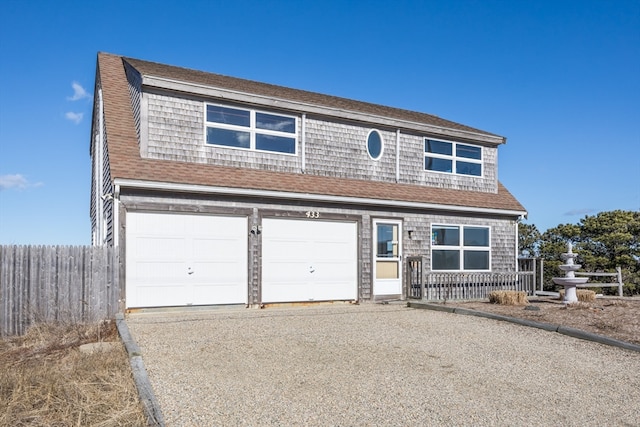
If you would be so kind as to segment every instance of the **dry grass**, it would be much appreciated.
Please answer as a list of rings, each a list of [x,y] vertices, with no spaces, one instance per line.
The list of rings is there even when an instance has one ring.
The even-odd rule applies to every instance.
[[[520,291],[494,291],[489,294],[489,302],[494,304],[509,305],[524,305],[528,304],[527,296],[526,292]]]
[[[576,292],[576,296],[579,302],[594,302],[596,299],[596,294],[595,292],[591,290],[581,289],[577,289]],[[564,297],[565,291],[566,290],[562,289],[559,292],[559,300],[563,301]]]
[[[82,353],[77,349],[82,344],[107,341],[119,341],[114,322],[104,322],[96,325],[37,325],[30,328],[24,336],[0,340],[0,414],[0,426],[137,426],[145,424],[145,418],[136,391],[126,353],[121,344],[107,351],[91,354]]]
[[[613,297],[599,298],[592,302],[582,302],[566,305],[554,298],[530,297],[530,304],[538,310],[529,310],[525,307],[494,304],[487,302],[447,302],[447,306],[456,306],[515,317],[553,324],[567,326],[633,343],[640,344],[640,298],[627,298],[621,299]]]

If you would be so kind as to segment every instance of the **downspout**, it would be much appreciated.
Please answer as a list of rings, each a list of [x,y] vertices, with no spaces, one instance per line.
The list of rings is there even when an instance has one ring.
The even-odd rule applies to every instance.
[[[120,185],[115,185],[113,197],[113,222],[114,220],[113,229],[113,246],[117,248],[119,244],[119,235],[121,228],[119,222],[119,206],[120,204],[119,199],[120,189]]]
[[[400,180],[400,129],[397,129],[396,134],[396,182],[398,183]]]
[[[96,188],[97,208],[96,215],[97,241],[100,245],[104,245],[105,234],[104,231],[104,210],[105,202],[103,197],[104,193],[103,182],[104,164],[104,147],[103,106],[102,89],[98,88],[99,118],[98,125],[99,127],[96,154],[97,159],[95,163],[96,167]]]
[[[305,174],[306,164],[306,114],[303,113],[302,116],[301,121],[302,119],[301,128],[301,172]]]
[[[514,220],[515,230],[515,271],[519,273],[519,260],[518,256],[519,250],[519,237],[518,224],[518,220],[516,220],[515,222]]]

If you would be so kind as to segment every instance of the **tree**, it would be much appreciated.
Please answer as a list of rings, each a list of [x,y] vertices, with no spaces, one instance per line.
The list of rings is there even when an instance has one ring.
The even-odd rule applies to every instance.
[[[583,267],[590,271],[611,271],[619,265],[622,269],[626,293],[640,293],[640,212],[616,210],[600,213],[594,216],[587,216],[581,220],[580,229],[579,252],[582,257]]]
[[[519,253],[525,253],[525,251],[529,253],[531,257],[537,257],[539,253],[538,248],[541,238],[541,234],[537,228],[534,224],[525,224],[519,221],[518,226],[518,241]]]

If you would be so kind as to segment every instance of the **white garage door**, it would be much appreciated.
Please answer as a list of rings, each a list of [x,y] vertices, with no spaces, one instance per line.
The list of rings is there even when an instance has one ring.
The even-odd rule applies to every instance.
[[[180,214],[135,213],[126,213],[126,307],[149,307],[246,303],[248,298],[247,283],[247,218]]]
[[[346,300],[357,300],[357,222],[338,222],[314,220],[266,219],[262,221],[262,302],[284,302]]]

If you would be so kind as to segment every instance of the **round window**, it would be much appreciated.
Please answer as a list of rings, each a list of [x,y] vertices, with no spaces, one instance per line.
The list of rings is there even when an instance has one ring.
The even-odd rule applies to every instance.
[[[379,159],[381,157],[383,150],[383,140],[380,132],[374,129],[369,132],[367,139],[367,150],[370,157],[375,160]]]

